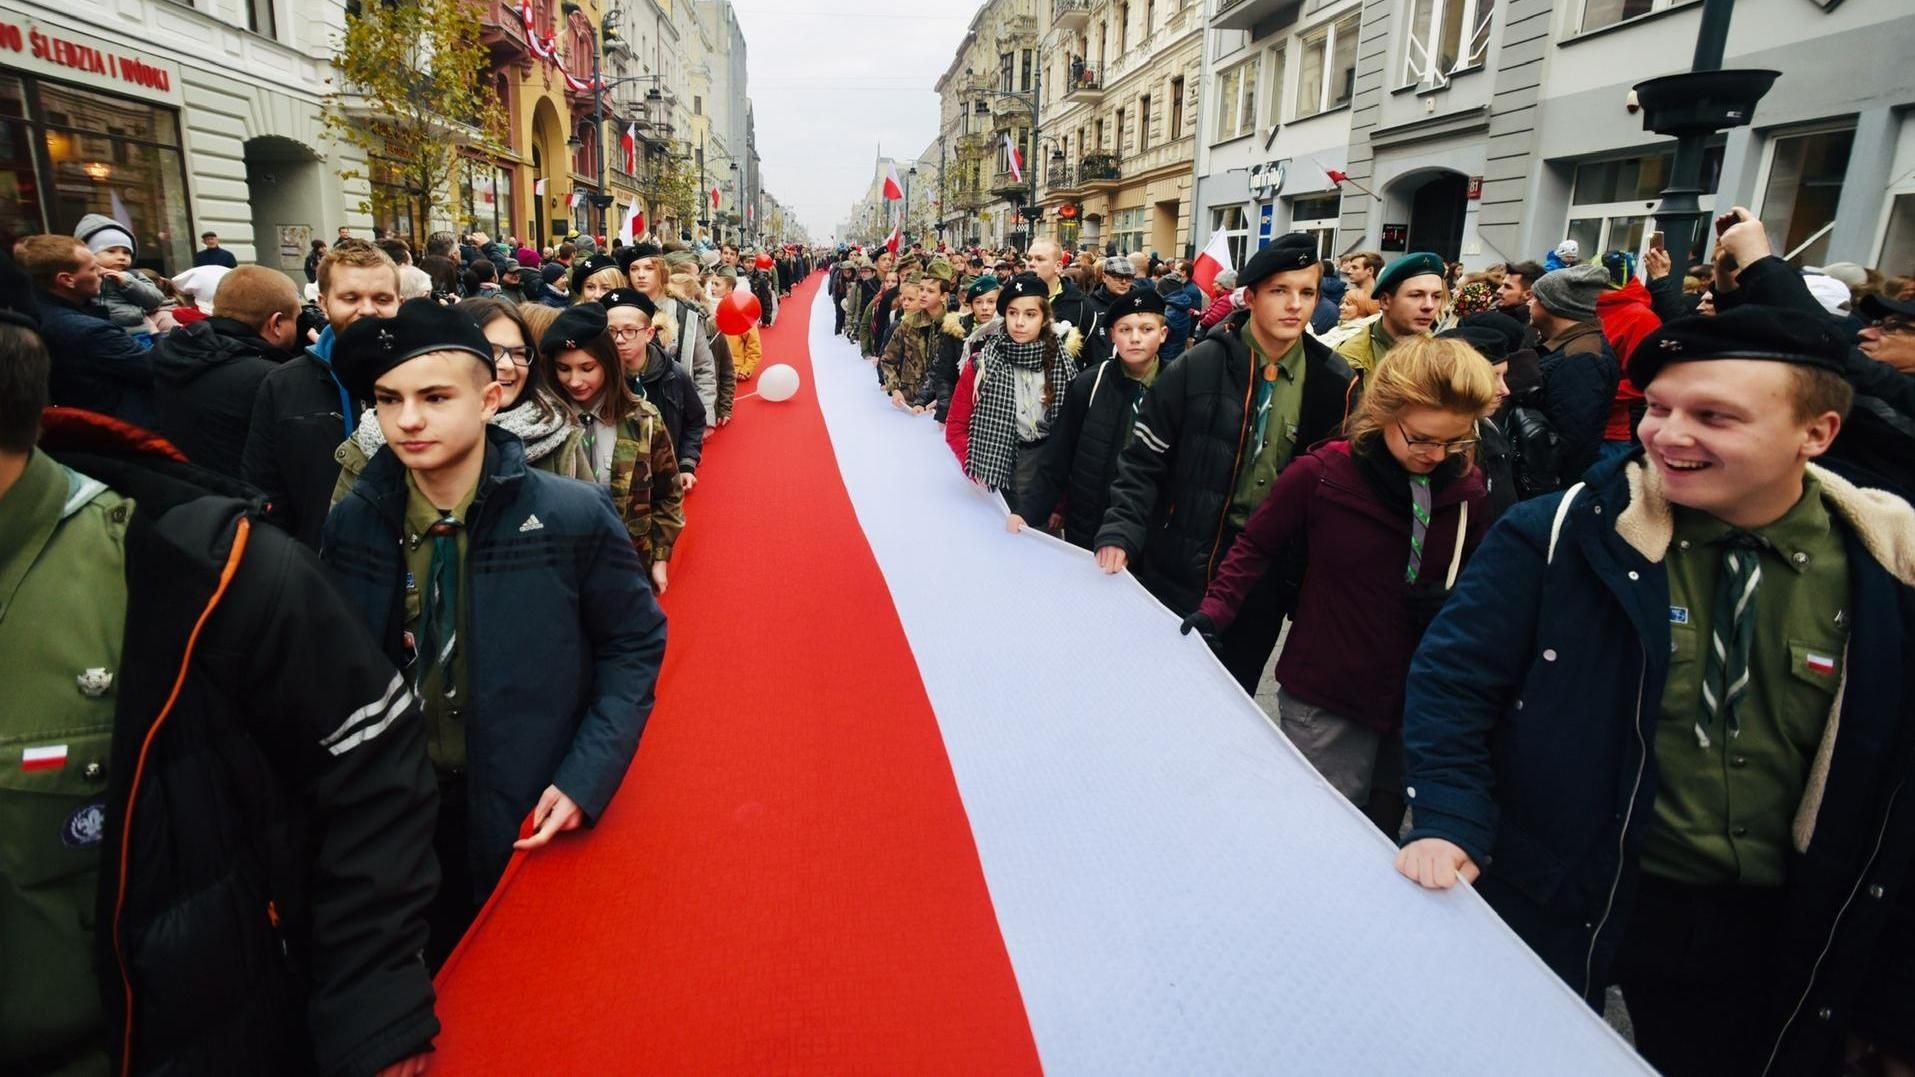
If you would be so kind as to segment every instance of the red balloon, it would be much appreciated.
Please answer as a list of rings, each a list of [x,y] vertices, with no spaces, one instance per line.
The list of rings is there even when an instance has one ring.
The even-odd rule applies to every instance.
[[[730,336],[744,335],[757,323],[761,310],[757,298],[749,292],[732,292],[719,301],[715,315],[715,322],[722,332]]]
[[[763,270],[767,270],[772,268],[774,264],[774,260],[769,254],[761,253],[757,256],[756,263],[756,268]]]

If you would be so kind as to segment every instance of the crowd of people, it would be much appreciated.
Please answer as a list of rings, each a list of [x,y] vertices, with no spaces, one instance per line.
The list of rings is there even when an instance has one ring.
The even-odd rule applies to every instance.
[[[1664,1074],[1915,1073],[1915,717],[1915,398],[1915,281],[1844,263],[1802,270],[1775,256],[1760,222],[1739,208],[1717,219],[1710,261],[1679,271],[1659,241],[1585,262],[1571,240],[1544,257],[1471,272],[1432,253],[1320,255],[1313,235],[1284,235],[1200,288],[1191,263],[1035,241],[1026,251],[843,248],[828,258],[839,331],[856,343],[894,406],[939,424],[965,476],[1006,499],[1012,532],[1041,527],[1086,550],[1104,573],[1131,572],[1253,693],[1275,654],[1277,726],[1328,783],[1395,841],[1400,873],[1435,890],[1467,879],[1555,972],[1596,1008],[1620,984],[1639,1051]]]
[[[130,229],[90,215],[74,234],[24,236],[0,262],[0,675],[9,695],[0,740],[18,772],[0,786],[0,954],[33,974],[0,980],[0,1072],[423,1073],[436,1031],[431,981],[513,855],[597,820],[616,794],[650,712],[667,638],[662,596],[705,455],[732,420],[736,385],[753,378],[779,298],[811,271],[811,251],[643,241],[602,250],[587,236],[542,251],[439,232],[418,252],[397,236],[316,244],[307,297],[278,269],[234,263],[209,232],[202,263],[168,282],[140,271]],[[751,291],[758,322],[721,317],[736,291]]]

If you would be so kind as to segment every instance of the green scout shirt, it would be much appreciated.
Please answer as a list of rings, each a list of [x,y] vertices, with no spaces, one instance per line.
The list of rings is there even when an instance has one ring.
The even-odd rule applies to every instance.
[[[1251,324],[1247,319],[1240,334],[1253,359],[1250,376],[1255,387],[1247,420],[1252,428],[1244,444],[1247,451],[1255,448],[1255,428],[1257,412],[1268,403],[1268,416],[1263,450],[1239,470],[1227,520],[1232,527],[1243,528],[1251,512],[1263,501],[1278,475],[1295,453],[1306,369],[1302,338],[1298,339],[1277,363],[1278,375],[1275,381],[1264,380],[1262,370],[1270,361],[1254,337]]]
[[[1778,886],[1783,883],[1793,822],[1833,704],[1845,658],[1849,577],[1842,535],[1833,525],[1816,479],[1808,477],[1800,501],[1779,520],[1754,532],[1768,544],[1759,553],[1761,577],[1756,592],[1749,690],[1737,707],[1740,735],[1711,735],[1711,747],[1700,747],[1693,728],[1702,707],[1701,688],[1724,538],[1734,529],[1712,516],[1677,506],[1673,544],[1665,561],[1670,590],[1673,655],[1659,713],[1654,751],[1661,778],[1652,825],[1643,839],[1642,869],[1665,878],[1698,885]]]
[[[437,772],[443,774],[466,766],[466,737],[464,701],[468,696],[469,681],[466,659],[468,648],[462,645],[455,649],[451,664],[456,691],[453,701],[447,701],[441,671],[435,671],[419,689],[426,725],[428,754]],[[443,513],[422,493],[408,471],[405,523],[406,596],[406,628],[409,645],[418,638],[424,583],[430,577],[432,546],[428,530],[442,518]],[[457,631],[463,639],[469,624],[465,564],[469,538],[470,512],[477,486],[467,491],[451,514],[462,522],[455,539],[460,563]]]
[[[0,500],[0,872],[0,1058],[0,1072],[42,1071],[50,1059],[55,1074],[105,1074],[109,1068],[93,937],[116,695],[111,680],[118,673],[127,604],[124,541],[133,503],[36,451],[18,482]]]

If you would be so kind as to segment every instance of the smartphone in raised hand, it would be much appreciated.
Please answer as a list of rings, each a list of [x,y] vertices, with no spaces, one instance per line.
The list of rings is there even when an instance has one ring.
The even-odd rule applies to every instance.
[[[1650,249],[1658,251],[1665,251],[1665,236],[1664,232],[1658,230],[1651,233],[1649,237],[1648,244]]]

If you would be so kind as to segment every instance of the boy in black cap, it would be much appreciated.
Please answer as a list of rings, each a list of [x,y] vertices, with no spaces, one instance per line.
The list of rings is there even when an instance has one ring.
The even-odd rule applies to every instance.
[[[1666,324],[1637,346],[1629,374],[1647,396],[1638,454],[1598,466],[1566,493],[1519,504],[1492,532],[1426,636],[1412,670],[1403,726],[1414,827],[1396,861],[1403,874],[1431,888],[1467,879],[1555,971],[1597,1007],[1608,983],[1621,984],[1641,1054],[1665,1074],[1833,1073],[1870,1045],[1886,1060],[1915,1060],[1915,808],[1908,783],[1915,766],[1915,509],[1885,492],[1860,489],[1815,465],[1842,426],[1853,392],[1841,376],[1847,344],[1829,323],[1772,308],[1746,307]]]
[[[1294,451],[1336,433],[1348,415],[1358,387],[1351,367],[1305,331],[1315,308],[1321,272],[1313,236],[1291,232],[1256,253],[1239,274],[1246,305],[1163,371],[1143,399],[1130,443],[1123,449],[1105,518],[1094,539],[1099,567],[1112,574],[1133,565],[1140,581],[1179,617],[1194,612],[1217,566]],[[1271,571],[1251,594],[1243,613],[1221,640],[1220,657],[1247,692],[1253,692],[1295,593],[1295,571]]]
[[[431,916],[430,957],[442,962],[500,875],[513,849],[537,848],[562,831],[595,822],[608,806],[638,745],[665,646],[665,623],[629,536],[602,488],[529,469],[518,437],[487,422],[501,401],[488,339],[466,315],[424,298],[403,303],[396,317],[363,319],[341,335],[333,362],[349,392],[372,399],[387,442],[327,520],[321,551],[337,585],[417,692],[425,708],[428,753],[440,780],[441,806],[436,842],[445,881]],[[513,841],[528,812],[536,829],[531,838]]]
[[[1090,549],[1103,520],[1120,452],[1130,441],[1143,397],[1159,374],[1159,352],[1169,335],[1165,299],[1153,290],[1136,289],[1113,298],[1101,315],[1109,321],[1104,331],[1116,355],[1085,369],[1070,382],[1056,425],[1046,443],[1036,478],[1021,494],[1007,525],[1014,534],[1030,519],[1051,530],[1056,530],[1053,514],[1061,497],[1068,494],[1062,526],[1065,539],[1075,545]]]

